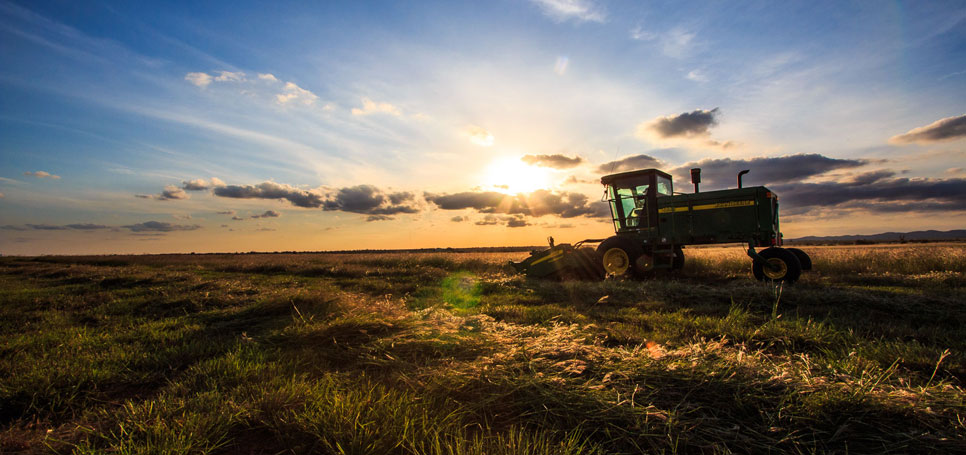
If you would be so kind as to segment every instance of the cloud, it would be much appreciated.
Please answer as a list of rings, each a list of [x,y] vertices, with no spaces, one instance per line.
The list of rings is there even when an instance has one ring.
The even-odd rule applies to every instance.
[[[561,56],[557,58],[554,67],[554,72],[561,76],[565,74],[569,65],[569,58],[565,56]]]
[[[696,110],[680,114],[676,116],[664,116],[642,124],[638,128],[638,134],[645,134],[650,133],[660,139],[681,138],[689,139],[696,138],[703,138],[709,136],[711,127],[717,125],[718,107],[710,110]]]
[[[223,215],[235,215],[237,211],[233,210],[228,210],[226,211],[220,211],[216,212],[216,214]]]
[[[393,220],[395,218],[394,217],[387,215],[370,215],[366,218],[366,222],[381,221]]]
[[[844,182],[794,183],[774,186],[773,190],[781,196],[782,212],[789,215],[803,214],[819,210],[861,210],[886,213],[907,212],[943,212],[966,211],[966,199],[961,196],[966,193],[966,178],[939,179],[881,178],[882,173],[879,178],[862,178]]]
[[[287,82],[284,86],[283,93],[276,95],[276,99],[279,104],[286,104],[292,102],[297,102],[306,105],[312,105],[318,98],[318,96],[308,90],[302,88],[292,82]]]
[[[697,82],[707,82],[708,78],[706,74],[699,70],[696,69],[689,72],[685,77],[690,80]]]
[[[660,39],[662,51],[665,55],[672,57],[679,58],[684,57],[692,45],[693,40],[697,33],[695,33],[680,27],[676,27],[665,34]]]
[[[190,72],[192,73],[187,73],[184,79],[189,82],[199,87],[204,88],[208,86],[212,82],[212,78],[209,74],[201,72]]]
[[[897,135],[889,139],[889,143],[898,144],[922,143],[924,144],[945,141],[950,141],[966,137],[966,114],[959,116],[944,118],[922,127],[915,128],[903,134]]]
[[[212,177],[209,182],[204,179],[196,179],[182,182],[182,189],[190,191],[200,191],[221,186],[225,186],[226,183],[216,177]]]
[[[491,214],[487,214],[481,219],[477,220],[474,224],[479,226],[496,225],[504,223],[506,227],[514,228],[517,227],[523,227],[531,225],[522,215],[503,215],[499,216]]]
[[[629,35],[631,39],[638,41],[650,41],[655,39],[659,36],[657,34],[646,31],[639,25],[629,31]]]
[[[32,172],[28,171],[23,173],[23,175],[28,176],[32,176],[41,179],[45,178],[49,178],[55,180],[60,179],[60,176],[51,174],[45,171],[40,171]]]
[[[2,225],[4,226],[0,226],[0,229],[6,230],[19,231],[25,231],[29,228],[23,226],[7,225]]]
[[[588,0],[530,0],[539,7],[545,15],[557,22],[563,22],[569,20],[573,20],[576,22],[594,22],[603,23],[606,19],[606,14],[601,10],[599,6]]]
[[[481,127],[473,125],[469,125],[465,130],[465,134],[469,137],[470,142],[481,147],[491,147],[494,143],[494,136],[487,130]]]
[[[251,215],[251,218],[255,219],[262,218],[276,218],[281,216],[282,215],[278,212],[273,210],[268,210],[261,214]]]
[[[70,224],[66,225],[68,228],[78,230],[93,230],[108,229],[110,226],[87,223],[79,223],[77,224]]]
[[[316,191],[304,190],[283,184],[268,181],[255,185],[227,185],[214,188],[214,194],[220,197],[244,199],[269,199],[286,200],[299,207],[310,208],[316,208],[321,207],[324,201],[323,195]]]
[[[258,79],[267,81],[272,82],[279,82],[279,81],[273,74],[267,73],[260,73],[257,75]]]
[[[664,164],[661,160],[645,154],[640,154],[626,157],[618,160],[602,164],[597,169],[598,173],[606,174],[622,172],[650,168],[661,168]]]
[[[219,75],[214,78],[215,81],[224,82],[239,82],[244,81],[245,74],[242,72],[237,72],[221,71]]]
[[[144,199],[152,199],[153,197],[154,196],[142,194],[135,194],[134,197]]]
[[[469,219],[469,217],[463,216],[455,216],[451,218],[450,221],[455,222],[461,222],[468,221]]]
[[[244,221],[246,218],[238,216],[232,216],[232,218],[231,219],[235,221]]]
[[[384,114],[388,114],[400,117],[401,113],[397,107],[385,102],[377,103],[366,97],[362,98],[363,108],[353,108],[351,111],[352,114],[358,116],[362,116],[380,113]]]
[[[64,226],[54,225],[38,224],[29,224],[25,225],[32,229],[39,230],[66,230],[70,228]]]
[[[734,160],[729,158],[715,159],[707,159],[696,162],[691,162],[671,170],[670,173],[675,176],[678,182],[690,182],[690,168],[701,168],[701,187],[726,186],[736,185],[736,175],[741,170],[752,170],[744,179],[764,184],[796,182],[834,170],[859,167],[870,163],[866,159],[836,159],[817,154],[798,154],[778,157],[762,157]]]
[[[586,195],[573,192],[563,192],[557,193],[546,190],[538,190],[531,193],[511,195],[495,192],[466,192],[440,195],[432,194],[425,194],[425,199],[443,210],[452,210],[473,209],[481,213],[519,215],[539,217],[547,215],[551,215],[567,218],[582,216],[592,217],[597,216],[601,213],[599,207],[592,203]]]
[[[402,213],[417,213],[419,209],[414,194],[407,192],[387,192],[371,185],[362,185],[330,190],[317,189],[305,190],[288,185],[269,181],[254,185],[228,185],[214,188],[214,194],[220,197],[244,199],[267,199],[286,200],[298,207],[309,208],[321,208],[327,211],[342,211],[356,213],[378,215],[390,215]]]
[[[558,169],[566,169],[575,167],[583,163],[584,159],[579,156],[576,156],[572,158],[559,154],[554,154],[552,155],[525,155],[520,159],[526,163],[532,165],[548,167]]]
[[[120,226],[135,232],[163,232],[184,231],[188,231],[200,229],[201,225],[179,225],[165,222],[153,221],[142,222],[131,225]]]
[[[158,200],[180,200],[189,199],[190,197],[183,189],[173,185],[167,185],[157,197]]]
[[[403,192],[386,193],[371,185],[359,185],[351,187],[341,188],[327,199],[323,206],[324,210],[338,210],[347,212],[378,215],[390,215],[402,213],[415,213],[419,211],[415,203],[415,197],[413,193]]]

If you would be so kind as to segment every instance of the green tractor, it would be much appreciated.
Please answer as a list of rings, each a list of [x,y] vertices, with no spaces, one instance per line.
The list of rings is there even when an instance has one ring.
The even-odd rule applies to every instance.
[[[779,229],[778,196],[763,186],[742,187],[741,179],[747,170],[738,173],[738,188],[699,193],[700,169],[691,169],[694,194],[674,193],[672,176],[656,168],[606,175],[602,179],[616,234],[606,239],[587,239],[572,246],[568,244],[554,245],[552,241],[549,250],[533,251],[528,259],[512,265],[520,272],[532,277],[601,279],[608,275],[641,277],[655,270],[675,270],[683,268],[685,245],[744,243],[748,245],[747,253],[752,259],[752,272],[758,280],[792,283],[798,279],[803,270],[811,270],[811,260],[807,254],[797,248],[782,248],[782,236]],[[596,251],[582,245],[598,243]]]

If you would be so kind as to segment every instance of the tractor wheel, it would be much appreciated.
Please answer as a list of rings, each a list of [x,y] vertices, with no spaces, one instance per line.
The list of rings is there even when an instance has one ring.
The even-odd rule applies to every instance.
[[[803,271],[808,271],[812,270],[812,262],[809,256],[805,252],[800,249],[796,248],[787,248],[787,250],[793,253],[798,259],[802,267],[801,267]]]
[[[643,252],[641,246],[636,244],[633,240],[622,237],[615,236],[607,239],[599,245],[596,251],[603,269],[607,275],[623,276],[629,274],[639,275],[637,268],[634,264]]]
[[[671,270],[680,270],[684,268],[685,262],[685,257],[683,252],[683,248],[677,245],[674,249],[674,258],[672,259],[672,263]]]
[[[770,247],[758,253],[766,262],[775,268],[767,267],[759,261],[753,261],[753,273],[756,279],[761,281],[784,282],[790,284],[795,282],[800,276],[802,269],[801,264],[795,254],[788,250],[782,248]]]

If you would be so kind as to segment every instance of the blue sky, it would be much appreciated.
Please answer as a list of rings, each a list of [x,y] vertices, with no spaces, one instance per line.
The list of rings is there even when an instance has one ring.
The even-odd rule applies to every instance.
[[[77,2],[0,2],[0,253],[56,253],[283,250],[537,244],[549,233],[571,241],[608,234],[610,227],[597,208],[603,164],[648,163],[669,170],[696,165],[730,175],[736,167],[750,167],[749,184],[766,184],[783,196],[785,237],[964,227],[966,162],[966,5],[962,2],[628,2],[543,0],[494,2],[324,2],[320,4]],[[480,204],[494,191],[519,200],[525,209],[503,209]],[[551,159],[520,161],[525,156],[574,158],[573,165]],[[732,181],[723,177],[709,185],[724,188]],[[906,188],[910,194],[897,195],[889,188]]]

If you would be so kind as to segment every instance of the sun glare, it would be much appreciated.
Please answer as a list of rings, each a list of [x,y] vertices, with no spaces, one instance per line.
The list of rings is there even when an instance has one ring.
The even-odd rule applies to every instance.
[[[549,188],[551,181],[550,171],[545,168],[530,166],[516,158],[501,158],[494,161],[485,168],[483,175],[483,184],[486,189],[512,194],[532,192],[536,190]]]

